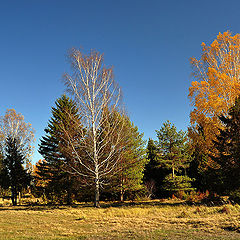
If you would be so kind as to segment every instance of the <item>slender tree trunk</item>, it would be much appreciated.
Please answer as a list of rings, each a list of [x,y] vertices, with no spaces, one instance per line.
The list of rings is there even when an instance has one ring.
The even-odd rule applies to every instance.
[[[124,196],[123,189],[121,187],[120,196],[120,201],[123,202],[124,202]]]
[[[100,195],[99,190],[99,183],[98,174],[95,179],[95,196],[94,207],[100,208],[98,207],[100,207],[99,198]]]
[[[14,191],[12,187],[11,190],[11,198],[13,206],[15,205],[14,202],[15,204],[14,200],[15,201],[14,195]]]
[[[71,178],[72,177],[68,176],[68,181],[69,179],[68,183],[69,185],[67,191],[67,205],[72,205],[72,183]]]
[[[172,170],[172,177],[175,178],[175,170],[173,165]]]
[[[71,197],[72,194],[70,193],[72,192],[68,190],[67,195],[67,205],[72,205],[72,196]]]
[[[15,195],[15,207],[17,204],[17,195],[18,195],[16,190]]]
[[[21,205],[21,194],[20,190],[18,194],[19,200],[19,205]]]
[[[124,189],[123,188],[124,180],[123,177],[121,182],[120,189],[120,201],[123,202],[124,202]]]
[[[98,161],[97,148],[96,131],[95,123],[96,122],[92,121],[92,125],[93,139],[93,151],[95,166],[95,194],[94,207],[100,207],[99,199],[100,195],[99,188],[100,187],[99,180],[99,168]],[[93,116],[95,115],[93,114],[92,114]]]
[[[16,206],[17,204],[16,197],[17,199],[16,192],[16,191],[14,187],[12,187],[11,190],[11,197],[13,206]]]
[[[123,202],[123,187],[121,182],[121,184],[120,197],[120,201]]]

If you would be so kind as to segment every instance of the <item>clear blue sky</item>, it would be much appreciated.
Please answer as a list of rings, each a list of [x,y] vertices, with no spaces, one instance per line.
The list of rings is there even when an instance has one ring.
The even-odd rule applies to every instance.
[[[175,124],[178,129],[186,130],[189,123],[189,117],[190,107],[188,97],[188,89],[191,84],[189,58],[193,56],[200,57],[201,42],[211,43],[219,32],[230,30],[233,34],[240,33],[240,1],[227,0],[204,0],[200,1],[188,0],[163,1],[159,0],[123,0],[119,1],[109,0],[94,0],[90,1],[72,0],[11,0],[9,1],[0,1],[0,79],[1,83],[0,106],[0,115],[4,115],[6,109],[13,108],[24,115],[26,122],[30,122],[36,130],[36,137],[34,161],[42,158],[37,152],[37,145],[51,115],[51,109],[56,99],[64,93],[64,86],[61,81],[62,75],[69,67],[66,57],[67,50],[73,47],[81,47],[87,52],[92,49],[105,53],[105,64],[114,66],[116,80],[123,89],[125,103],[132,120],[145,135],[145,139],[155,138],[155,130],[160,128],[164,121],[169,120]]]

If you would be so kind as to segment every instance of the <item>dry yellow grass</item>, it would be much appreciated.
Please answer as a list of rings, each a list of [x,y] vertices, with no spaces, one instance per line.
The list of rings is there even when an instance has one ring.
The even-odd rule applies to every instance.
[[[91,205],[81,204],[73,207],[59,206],[32,206],[34,207],[22,206],[12,207],[10,206],[0,207],[0,239],[240,239],[240,205],[226,205],[226,209],[222,206],[215,207],[182,205],[177,203],[155,201],[157,202],[145,202],[133,204],[128,203],[124,205],[111,204],[102,204],[102,208],[98,209],[91,207]]]

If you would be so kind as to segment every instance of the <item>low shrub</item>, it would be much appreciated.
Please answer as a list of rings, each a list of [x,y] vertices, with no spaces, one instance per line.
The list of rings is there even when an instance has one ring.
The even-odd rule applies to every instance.
[[[229,199],[229,200],[233,201],[237,203],[240,203],[240,188],[234,191],[230,192]]]

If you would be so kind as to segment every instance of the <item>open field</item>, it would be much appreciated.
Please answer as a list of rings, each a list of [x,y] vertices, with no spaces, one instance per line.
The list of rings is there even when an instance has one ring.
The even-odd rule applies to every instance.
[[[102,208],[97,209],[88,204],[80,204],[72,207],[64,206],[16,206],[18,207],[4,206],[0,207],[0,239],[214,239],[240,239],[240,206],[236,205],[212,206],[213,207],[201,206],[193,206],[183,205],[177,202],[170,202],[150,201],[152,202],[128,203],[120,205],[116,203],[108,204],[102,204]]]

